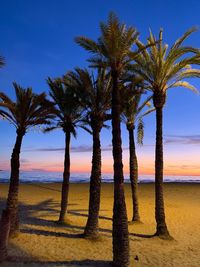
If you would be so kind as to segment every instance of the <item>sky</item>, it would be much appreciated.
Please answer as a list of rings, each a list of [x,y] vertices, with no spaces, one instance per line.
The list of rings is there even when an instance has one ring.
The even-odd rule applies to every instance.
[[[183,1],[133,0],[83,0],[75,0],[71,1],[63,0],[9,0],[5,1],[0,0],[1,15],[0,20],[0,55],[5,57],[6,64],[4,68],[0,69],[0,91],[6,92],[10,97],[14,98],[14,93],[12,82],[15,81],[25,88],[31,86],[36,94],[44,91],[48,93],[48,87],[46,81],[47,77],[59,77],[75,67],[87,67],[88,53],[74,42],[74,37],[82,35],[95,39],[99,36],[99,21],[106,21],[109,12],[113,11],[119,16],[120,20],[135,27],[140,33],[140,40],[145,41],[148,36],[149,28],[157,35],[160,28],[164,28],[163,41],[170,45],[188,29],[192,26],[200,26],[199,16],[200,4],[198,0]],[[164,111],[164,169],[166,175],[200,175],[200,118],[200,96],[181,88],[176,88],[169,91],[166,105]],[[62,171],[63,167],[64,147],[64,134],[59,130],[46,134],[40,133],[34,129],[24,137],[21,155],[21,170],[37,170]],[[79,129],[77,139],[72,138],[71,145],[71,172],[89,172],[91,167],[91,154],[92,138],[88,133]],[[145,134],[143,147],[137,147],[140,174],[154,174],[155,126],[155,113],[151,113],[145,120]],[[9,170],[10,158],[16,136],[15,128],[7,122],[0,120],[0,169]],[[101,134],[103,172],[112,172],[111,130],[104,129]],[[124,171],[128,173],[128,137],[126,127],[122,125]],[[187,43],[196,47],[200,47],[200,30],[191,36]],[[197,78],[190,82],[200,89],[200,82]]]

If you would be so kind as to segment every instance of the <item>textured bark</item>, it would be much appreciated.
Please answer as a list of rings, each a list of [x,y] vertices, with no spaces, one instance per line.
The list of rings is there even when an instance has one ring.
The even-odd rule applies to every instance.
[[[61,207],[59,219],[59,223],[64,223],[66,218],[67,209],[68,203],[69,183],[70,173],[70,133],[71,132],[67,131],[65,133],[65,155],[64,164],[63,181],[62,185],[61,202]]]
[[[10,212],[5,210],[3,210],[1,219],[0,224],[0,262],[6,260],[7,256],[7,248],[9,236],[10,228]]]
[[[17,133],[16,142],[12,153],[11,160],[11,174],[10,179],[9,190],[6,209],[10,212],[10,237],[14,236],[18,233],[19,229],[19,222],[18,205],[18,201],[19,181],[19,177],[20,159],[20,155],[22,140],[25,133],[25,131],[23,130],[19,130],[18,128]]]
[[[132,127],[126,127],[128,128],[129,136],[129,151],[130,155],[129,162],[130,178],[131,184],[132,194],[133,210],[133,214],[132,221],[140,221],[139,211],[138,194],[138,165],[136,151],[135,147],[134,132],[134,126]]]
[[[163,107],[161,106],[157,106],[156,109],[156,141],[155,162],[155,215],[157,226],[156,235],[165,237],[169,237],[169,234],[165,220],[164,200],[163,191],[163,138],[162,134],[163,120]]]
[[[114,195],[113,218],[113,227],[112,231],[113,239],[113,265],[116,267],[127,267],[129,264],[129,240],[128,225],[126,207],[124,191],[124,178],[123,174],[122,151],[121,131],[120,118],[120,98],[118,84],[118,76],[116,72],[112,72],[113,85],[112,92],[112,142],[113,148],[114,170]]]
[[[100,131],[101,127],[100,127],[98,122],[94,122],[93,125],[93,150],[92,167],[90,181],[90,186],[89,207],[89,211],[88,218],[84,233],[86,237],[95,238],[99,237],[98,236],[98,224],[100,205],[101,182],[101,154],[100,135]]]

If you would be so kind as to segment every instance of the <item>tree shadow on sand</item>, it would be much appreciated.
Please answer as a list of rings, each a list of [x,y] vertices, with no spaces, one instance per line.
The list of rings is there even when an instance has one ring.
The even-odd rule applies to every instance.
[[[50,236],[61,238],[83,238],[84,227],[70,224],[63,225],[59,225],[54,222],[56,221],[41,218],[41,216],[52,215],[52,214],[57,216],[59,212],[59,208],[60,204],[52,199],[47,200],[43,201],[36,204],[26,204],[21,202],[19,203],[20,209],[21,228],[20,231],[23,234]],[[5,264],[8,263],[12,266],[23,264],[31,265],[35,266],[69,266],[74,267],[78,266],[99,267],[106,267],[111,266],[111,262],[102,260],[93,260],[87,259],[83,260],[61,261],[43,261],[31,256],[24,251],[18,246],[11,243],[9,246],[9,256]],[[6,199],[0,199],[0,212],[5,206]],[[31,227],[32,226],[36,226],[49,227],[49,230],[39,228]],[[71,229],[75,230],[75,233],[68,233],[66,229]],[[108,229],[100,229],[101,232],[112,232]],[[18,255],[13,255],[11,251],[16,251]],[[57,231],[58,228],[65,230],[63,231]],[[70,206],[76,205],[74,202]],[[85,211],[84,209],[79,211]]]
[[[73,215],[76,216],[88,217],[88,214],[82,213],[81,212],[81,211],[85,211],[88,212],[88,210],[80,210],[76,209],[78,210],[69,210],[68,213]],[[99,219],[112,221],[112,218],[107,217],[105,216],[101,216],[100,214]],[[103,211],[107,211],[105,210],[100,210]]]
[[[57,237],[72,238],[82,238],[83,236],[83,234],[73,234],[58,232],[45,230],[37,229],[33,229],[30,228],[26,229],[21,229],[20,232],[23,233],[38,235],[49,236]]]
[[[138,237],[145,238],[151,238],[155,237],[155,234],[147,234],[133,233],[129,233],[130,236]]]
[[[59,213],[60,203],[56,201],[51,198],[40,202],[36,204],[26,204],[21,202],[19,203],[20,219],[20,232],[23,233],[39,235],[59,237],[68,238],[82,238],[84,237],[83,233],[85,228],[85,226],[74,225],[71,221],[62,225],[58,224],[54,220],[50,219],[42,218],[45,217],[58,217]],[[87,217],[89,215],[82,213],[88,211],[85,209],[69,209],[68,213],[72,215],[79,216]],[[105,236],[111,238],[110,234],[113,232],[109,229],[101,228],[100,226],[99,231],[101,236]],[[0,209],[4,208],[6,199],[2,199],[0,202]],[[31,226],[51,227],[49,230],[43,229],[37,229]],[[73,203],[69,203],[69,208],[79,204]],[[66,230],[73,230],[73,233],[67,233]],[[55,229],[61,229],[66,232],[59,231],[59,232]]]
[[[70,238],[83,238],[84,226],[73,225],[71,222],[61,225],[50,219],[45,219],[40,217],[50,216],[54,216],[58,217],[59,213],[60,203],[51,198],[40,202],[36,204],[31,204],[19,203],[21,223],[25,225],[21,227],[21,232],[24,233],[40,235]],[[78,232],[72,234],[70,233],[56,232],[55,230],[49,231],[27,227],[28,225],[41,226],[61,229],[64,228],[65,230],[70,229]],[[79,216],[87,218],[88,214],[87,215],[88,209],[69,209],[68,214],[75,216]],[[130,236],[142,238],[152,238],[156,236],[154,234],[150,234],[130,233]],[[99,232],[103,235],[108,234],[112,234],[112,230],[99,227]],[[104,216],[99,216],[99,220],[105,220],[112,221],[112,219],[108,217]],[[5,204],[5,199],[0,199],[0,209],[2,209]],[[69,203],[69,208],[78,205],[77,203]],[[112,237],[107,235],[106,235],[106,237]],[[40,213],[40,216],[37,214]]]
[[[83,237],[83,234],[85,226],[73,225],[74,224],[70,221],[62,225],[55,223],[58,222],[51,219],[41,218],[47,216],[53,217],[52,216],[58,217],[59,213],[60,203],[52,199],[49,199],[33,205],[28,204],[20,203],[20,213],[21,223],[26,225],[21,228],[21,232],[26,233],[42,235],[47,235],[73,238],[79,238]],[[63,233],[59,233],[52,230],[52,231],[39,230],[26,227],[29,225],[41,226],[62,229],[66,229],[72,229],[78,232],[74,234]],[[89,211],[86,209],[74,209],[70,210],[70,207],[79,205],[75,203],[69,203],[69,209],[68,214],[75,216],[82,216],[87,218],[89,216],[83,212]],[[112,233],[112,231],[108,229],[102,228],[100,226],[99,231],[102,235],[106,233]],[[111,220],[109,217],[105,219]],[[101,220],[101,215],[100,218]]]
[[[76,239],[83,238],[84,226],[75,225],[71,222],[61,225],[55,223],[51,218],[59,215],[60,203],[51,198],[35,204],[19,203],[20,211],[21,226],[21,230],[20,230],[22,234],[37,235],[49,236],[61,238],[71,238]],[[69,266],[74,267],[78,266],[99,267],[106,267],[111,266],[111,261],[96,260],[92,260],[88,259],[84,260],[62,261],[42,261],[36,258],[26,254],[21,248],[15,246],[15,251],[16,249],[18,255],[23,255],[21,256],[15,256],[11,254],[7,260],[12,264],[18,263],[27,264],[28,267],[31,264],[39,266]],[[86,209],[74,209],[74,205],[75,206],[79,205],[76,203],[69,203],[69,215],[76,216],[88,217],[87,212],[89,211]],[[112,238],[112,229],[105,229],[100,227],[99,230],[101,236],[106,236],[106,238]],[[130,237],[151,238],[155,236],[151,234],[130,233]],[[4,208],[6,199],[0,199],[0,211]],[[100,220],[106,220],[110,221],[113,219],[103,216],[99,216]],[[11,247],[13,246],[11,243]]]
[[[46,261],[32,260],[28,259],[25,257],[8,257],[7,262],[17,263],[21,263],[29,265],[32,264],[37,264],[38,267],[41,266],[55,266],[53,267],[59,266],[78,267],[78,266],[93,267],[108,267],[112,266],[112,262],[111,261],[97,260],[92,260],[88,259],[84,260],[62,261]]]

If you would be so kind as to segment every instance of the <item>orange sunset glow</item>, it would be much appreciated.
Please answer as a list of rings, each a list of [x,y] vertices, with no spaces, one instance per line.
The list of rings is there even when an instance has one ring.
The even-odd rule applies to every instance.
[[[197,151],[196,156],[194,150],[190,149],[194,151],[193,156],[188,159],[188,155],[186,151],[182,153],[181,158],[179,155],[175,155],[171,152],[166,153],[165,157],[164,172],[165,175],[171,175],[182,176],[180,175],[189,176],[196,176],[200,175],[200,166],[198,160],[200,156]],[[63,172],[63,155],[59,153],[56,159],[52,152],[48,155],[49,159],[47,162],[45,159],[45,153],[40,154],[41,159],[37,160],[31,157],[26,160],[24,163],[23,159],[21,165],[22,170],[30,171],[33,170],[41,170],[53,172]],[[80,153],[80,157],[78,153],[71,153],[71,171],[75,173],[78,172],[90,173],[91,169],[91,153]],[[146,155],[144,150],[138,153],[139,173],[141,175],[154,175],[154,158],[147,154],[151,153],[149,151]],[[102,158],[102,173],[113,173],[113,165],[111,151],[108,153],[103,151]],[[124,171],[127,175],[129,171],[128,158],[128,151],[125,151],[123,156],[124,162]],[[5,169],[9,169],[9,160],[4,163]],[[154,153],[153,147],[151,152]],[[22,152],[22,159],[24,156]]]

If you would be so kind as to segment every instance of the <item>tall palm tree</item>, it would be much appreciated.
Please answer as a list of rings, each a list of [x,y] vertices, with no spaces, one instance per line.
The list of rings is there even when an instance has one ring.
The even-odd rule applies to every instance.
[[[143,118],[150,113],[156,109],[152,108],[151,107],[150,99],[151,101],[152,96],[147,97],[144,101],[142,98],[143,90],[141,87],[141,82],[138,84],[133,81],[132,83],[127,86],[125,90],[123,90],[123,110],[122,119],[126,125],[129,135],[129,168],[131,185],[132,193],[133,213],[132,222],[136,222],[140,221],[139,209],[138,194],[138,163],[135,145],[135,140],[134,133],[137,125],[137,142],[139,145],[143,145],[144,127]],[[148,107],[145,111],[145,107]]]
[[[113,219],[113,262],[115,266],[121,266],[126,267],[129,263],[129,239],[126,206],[124,194],[124,181],[122,157],[122,151],[121,130],[120,121],[121,105],[119,87],[121,77],[126,67],[132,60],[134,56],[138,54],[138,51],[134,52],[131,49],[137,40],[138,34],[135,28],[131,27],[126,27],[126,25],[120,22],[116,15],[110,13],[107,23],[100,23],[101,36],[95,41],[85,37],[78,37],[74,40],[93,55],[89,60],[92,67],[106,67],[111,72],[112,82],[112,137],[114,168],[114,196]]]
[[[100,132],[104,126],[104,122],[110,118],[109,114],[107,113],[110,108],[111,104],[111,81],[110,77],[106,77],[106,73],[104,69],[99,69],[96,80],[86,69],[81,69],[77,68],[75,71],[70,73],[71,78],[71,82],[75,89],[81,105],[82,105],[85,110],[85,124],[90,126],[93,139],[92,170],[91,168],[90,186],[89,209],[88,218],[84,233],[85,236],[89,238],[98,238],[98,222],[100,206],[101,180],[101,151]],[[86,128],[87,132],[89,130]]]
[[[149,48],[149,50],[143,50],[135,59],[137,65],[133,66],[134,71],[144,79],[150,89],[153,93],[153,101],[156,112],[156,138],[155,161],[155,214],[157,225],[156,235],[165,238],[170,238],[165,219],[164,201],[163,194],[163,137],[162,133],[163,123],[163,108],[165,104],[168,89],[178,87],[184,87],[196,92],[196,88],[184,80],[185,78],[200,77],[200,69],[193,69],[191,65],[200,63],[200,50],[189,46],[184,46],[183,42],[195,31],[195,27],[189,30],[181,37],[168,49],[168,45],[163,44],[162,35],[162,30],[160,30],[158,41],[150,31],[149,42],[154,42],[157,44]],[[137,42],[138,48],[143,48],[144,44],[138,41]]]
[[[16,101],[12,101],[5,93],[1,92],[0,97],[1,102],[0,103],[0,115],[4,118],[8,120],[11,124],[15,126],[17,135],[11,158],[11,172],[9,188],[8,196],[7,201],[6,210],[10,212],[10,219],[11,223],[10,230],[10,236],[14,236],[19,229],[18,206],[19,177],[20,161],[20,154],[23,138],[27,131],[28,130],[33,127],[44,124],[50,124],[50,121],[53,117],[52,113],[53,107],[52,103],[46,99],[45,92],[38,95],[33,93],[31,88],[24,89],[16,83],[13,84],[15,91],[16,97]]]
[[[67,209],[68,203],[69,185],[70,175],[70,145],[71,135],[76,136],[76,128],[81,125],[82,115],[82,109],[80,105],[76,100],[70,86],[66,86],[61,79],[57,79],[53,80],[48,78],[47,82],[49,86],[50,91],[49,93],[52,98],[54,103],[56,107],[56,117],[54,125],[45,129],[45,132],[47,132],[60,128],[62,129],[65,135],[65,147],[64,164],[63,181],[62,185],[61,202],[60,216],[59,217],[58,223],[64,223],[66,220]]]

